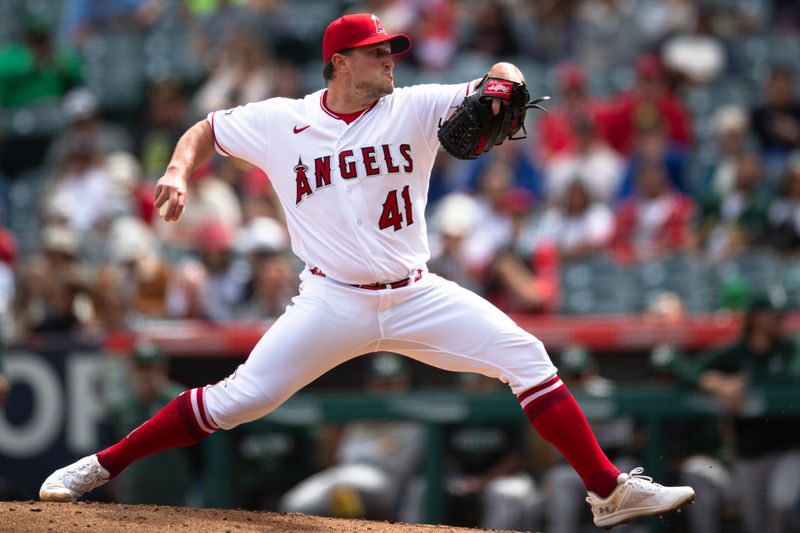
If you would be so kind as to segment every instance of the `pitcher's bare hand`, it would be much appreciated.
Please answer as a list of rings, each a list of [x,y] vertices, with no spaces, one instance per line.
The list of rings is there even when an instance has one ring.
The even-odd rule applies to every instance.
[[[154,193],[154,204],[163,220],[170,222],[174,222],[179,220],[185,208],[186,194],[187,190],[185,173],[176,169],[168,168],[166,172],[157,182]]]

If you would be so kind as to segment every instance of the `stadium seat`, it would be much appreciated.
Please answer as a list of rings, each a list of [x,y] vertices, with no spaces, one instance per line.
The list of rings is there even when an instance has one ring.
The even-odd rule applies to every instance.
[[[145,55],[143,51],[145,36],[143,32],[131,31],[123,31],[119,29],[96,34],[87,39],[82,48],[82,54],[85,60],[84,71],[87,84],[98,97],[103,107],[128,107],[140,102],[145,82]]]
[[[744,284],[750,294],[771,291],[779,282],[779,260],[777,255],[773,250],[762,248],[752,248],[734,258],[728,260],[717,265],[713,273],[718,293],[718,298],[722,298],[722,291],[725,286],[733,282],[740,282]]]
[[[560,274],[560,283],[562,294],[561,311],[565,314],[609,314],[634,312],[636,305],[636,284],[628,269],[615,263],[603,254],[598,254],[586,259],[562,263]]]
[[[50,172],[43,168],[39,168],[25,172],[17,177],[11,185],[9,193],[10,203],[8,216],[9,228],[16,237],[20,256],[26,256],[36,251],[38,244],[38,236],[40,228],[39,218],[30,214],[35,213],[40,209],[40,203],[49,180]]]
[[[787,308],[794,310],[800,309],[800,265],[796,258],[790,258],[783,259],[780,268],[780,282],[785,292]]]
[[[639,286],[638,297],[638,306],[640,311],[646,310],[661,295],[665,293],[673,293],[679,297],[683,304],[684,309],[689,313],[701,313],[711,311],[713,303],[713,291],[710,283],[707,269],[699,257],[689,254],[676,254],[664,259],[642,262],[634,267],[637,282]]]

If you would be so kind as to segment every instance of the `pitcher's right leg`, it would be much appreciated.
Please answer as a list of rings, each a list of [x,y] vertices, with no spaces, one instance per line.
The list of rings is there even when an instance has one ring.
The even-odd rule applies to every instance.
[[[40,488],[40,498],[45,501],[73,501],[117,475],[134,461],[166,449],[193,445],[219,429],[230,429],[242,423],[262,417],[277,407],[302,387],[344,361],[375,349],[379,331],[376,316],[377,298],[363,297],[359,292],[343,289],[324,279],[307,279],[302,286],[303,292],[293,299],[293,304],[270,328],[257,344],[246,361],[229,377],[213,385],[186,391],[119,442],[95,455],[88,456],[50,475]]]

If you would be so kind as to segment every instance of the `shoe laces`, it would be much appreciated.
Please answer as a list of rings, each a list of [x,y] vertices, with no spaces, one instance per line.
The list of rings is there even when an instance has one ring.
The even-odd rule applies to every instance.
[[[64,478],[68,477],[74,482],[76,481],[83,484],[89,484],[93,483],[101,478],[100,473],[100,469],[95,465],[79,462],[66,470]]]
[[[643,481],[653,485],[658,488],[663,486],[654,482],[652,477],[648,476],[642,474],[644,470],[643,467],[637,467],[630,471],[628,475],[628,479],[634,481],[634,482]]]

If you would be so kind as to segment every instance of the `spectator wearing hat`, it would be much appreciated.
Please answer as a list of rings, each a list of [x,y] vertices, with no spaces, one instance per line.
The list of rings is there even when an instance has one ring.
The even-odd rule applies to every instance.
[[[81,256],[84,263],[93,268],[108,262],[114,262],[115,248],[119,249],[120,245],[114,240],[120,236],[119,229],[114,229],[118,224],[129,227],[133,233],[130,239],[123,238],[122,243],[138,242],[141,237],[154,242],[155,238],[146,217],[152,210],[152,190],[145,198],[144,191],[147,187],[142,182],[141,167],[135,157],[126,152],[114,152],[105,158],[104,170],[107,176],[108,196],[92,226],[83,234]],[[48,206],[51,215],[67,214],[70,208],[61,200],[62,205],[55,203]],[[64,217],[63,223],[70,224],[68,215]]]
[[[104,261],[99,268],[93,282],[93,294],[100,324],[105,331],[125,330],[133,326],[137,321],[144,320],[162,319],[167,317],[167,297],[169,282],[173,274],[173,267],[161,256],[157,241],[150,227],[136,217],[124,216],[112,222],[103,237]]]
[[[735,343],[704,353],[683,377],[686,381],[716,399],[723,412],[723,417],[731,422],[734,437],[733,482],[737,488],[743,533],[787,532],[800,494],[800,441],[797,436],[798,417],[781,416],[765,418],[752,412],[750,400],[755,392],[772,387],[798,387],[800,383],[800,351],[797,343],[785,329],[783,308],[767,295],[756,295],[751,301],[743,321],[740,337]]]
[[[714,114],[712,120],[716,143],[716,152],[712,163],[704,170],[702,182],[698,186],[696,192],[699,196],[712,194],[721,195],[729,193],[734,188],[735,178],[736,160],[741,154],[752,150],[752,136],[748,111],[742,107],[731,105],[719,108]]]
[[[273,319],[282,314],[298,291],[296,280],[299,272],[288,253],[288,238],[285,228],[276,220],[264,217],[255,219],[240,233],[236,248],[248,259],[252,270],[252,276],[246,288],[242,303],[238,305],[237,316],[241,319],[258,320]]]
[[[481,273],[474,270],[471,266],[466,255],[466,239],[478,221],[478,204],[473,197],[464,193],[457,192],[445,196],[436,206],[430,227],[431,259],[429,266],[430,271],[440,275],[474,291],[480,291]]]
[[[72,137],[78,136],[84,139],[93,146],[101,157],[116,151],[130,152],[133,146],[129,135],[123,128],[103,120],[100,113],[100,107],[97,98],[91,90],[83,86],[72,89],[64,97],[61,104],[62,114],[66,127],[53,141],[48,149],[46,157],[47,164],[54,167],[58,167],[62,165],[69,155]]]
[[[135,346],[131,355],[129,387],[120,398],[109,406],[108,415],[112,440],[122,439],[182,392],[183,386],[168,380],[168,361],[164,353],[152,343],[140,341]],[[165,453],[149,457],[132,465],[109,486],[116,502],[129,504],[152,504],[182,506],[187,505],[193,477],[189,452],[184,448],[175,448]]]

